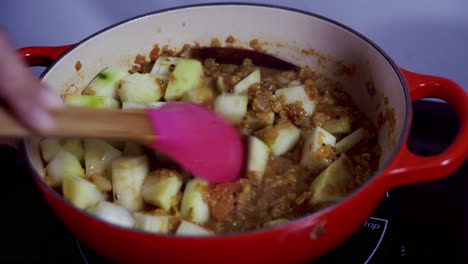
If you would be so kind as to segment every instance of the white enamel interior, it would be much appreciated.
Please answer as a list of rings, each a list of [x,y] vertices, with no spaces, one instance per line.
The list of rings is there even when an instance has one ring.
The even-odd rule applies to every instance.
[[[379,142],[383,151],[380,165],[384,164],[391,156],[403,131],[406,118],[406,103],[404,89],[397,75],[389,62],[371,45],[358,36],[335,24],[313,16],[297,12],[270,7],[231,5],[217,5],[186,8],[148,15],[113,27],[86,40],[57,62],[45,75],[43,80],[60,93],[73,93],[80,92],[92,78],[96,74],[104,67],[114,65],[130,67],[137,54],[148,54],[155,43],[162,45],[167,44],[172,47],[180,48],[183,44],[197,41],[202,45],[209,45],[212,38],[216,37],[223,42],[229,34],[236,38],[236,44],[247,47],[252,38],[267,42],[263,46],[268,52],[300,65],[309,65],[314,69],[339,81],[360,107],[368,116],[375,120],[378,114],[392,108],[395,110],[395,128],[390,130],[387,122],[380,131]],[[352,77],[344,77],[336,78],[337,60],[356,65],[356,74]],[[29,154],[37,168],[42,168],[36,140],[27,141]],[[301,51],[313,49],[318,53],[329,58],[325,63],[318,63],[319,55],[306,55]],[[366,83],[371,79],[377,91],[376,95],[371,96],[366,88]],[[79,60],[83,67],[78,73],[75,69],[75,64]],[[383,103],[385,95],[388,99],[388,106]]]

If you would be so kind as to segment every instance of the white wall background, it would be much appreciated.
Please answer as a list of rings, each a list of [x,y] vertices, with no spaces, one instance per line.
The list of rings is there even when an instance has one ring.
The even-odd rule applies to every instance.
[[[351,0],[339,0],[263,1],[251,1],[251,2],[268,3],[302,9],[331,18],[347,25],[367,36],[385,50],[400,66],[422,73],[444,76],[457,82],[468,91],[468,1],[462,0]],[[150,0],[146,1],[102,0],[98,1],[86,0],[76,1],[44,0],[2,0],[0,4],[0,23],[11,35],[17,48],[32,45],[62,45],[76,42],[101,29],[128,18],[159,9],[194,3],[220,1],[198,1],[188,0],[164,1]]]

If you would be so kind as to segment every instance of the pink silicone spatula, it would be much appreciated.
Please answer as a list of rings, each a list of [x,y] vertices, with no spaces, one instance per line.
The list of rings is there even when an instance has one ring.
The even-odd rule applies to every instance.
[[[244,151],[241,136],[235,128],[216,113],[204,107],[192,103],[178,102],[169,102],[158,108],[150,108],[143,110],[96,109],[77,107],[67,107],[54,111],[57,127],[40,135],[46,137],[90,138],[126,140],[141,143],[164,153],[177,162],[196,177],[202,178],[210,182],[217,183],[233,181],[240,177],[244,158]],[[19,124],[6,112],[0,110],[0,136],[9,137],[28,137],[36,134]]]

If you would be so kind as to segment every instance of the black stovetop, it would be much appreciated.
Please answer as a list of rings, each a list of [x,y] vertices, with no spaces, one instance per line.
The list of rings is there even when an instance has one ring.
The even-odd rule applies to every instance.
[[[334,251],[318,260],[318,264],[340,263],[468,263],[468,163],[466,162],[457,172],[442,180],[397,188],[389,191],[377,210],[363,225],[358,232]],[[1,147],[0,152],[0,171],[4,180],[0,194],[2,205],[1,223],[3,244],[0,256],[0,262],[65,263],[105,263],[105,260],[98,256],[74,239],[48,207],[33,182],[19,153],[9,147]],[[454,114],[445,104],[426,101],[420,101],[414,104],[414,124],[411,132],[409,147],[414,151],[422,155],[428,155],[438,153],[446,147],[454,136],[458,126]]]

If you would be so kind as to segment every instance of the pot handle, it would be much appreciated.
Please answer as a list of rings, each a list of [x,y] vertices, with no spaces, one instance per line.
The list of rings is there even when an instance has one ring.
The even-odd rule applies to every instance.
[[[58,46],[40,46],[26,47],[18,49],[17,52],[22,58],[29,67],[38,66],[48,67],[67,51],[72,48],[74,44],[70,45]],[[4,146],[13,148],[17,150],[19,149],[19,141],[15,139],[4,139],[0,141],[0,147]]]
[[[35,66],[39,66],[48,67],[67,51],[74,46],[73,43],[72,45],[56,46],[43,46],[25,47],[17,50],[17,52],[30,67]]]
[[[384,178],[388,181],[385,187],[390,188],[408,184],[439,179],[449,175],[458,169],[468,157],[468,94],[458,85],[452,81],[444,78],[433,76],[418,74],[404,69],[400,69],[409,87],[410,96],[412,102],[425,98],[433,97],[441,99],[447,102],[454,110],[458,116],[459,122],[459,130],[457,136],[445,151],[437,155],[429,157],[423,157],[415,154],[410,151],[407,146],[407,139],[392,163],[386,171]]]

